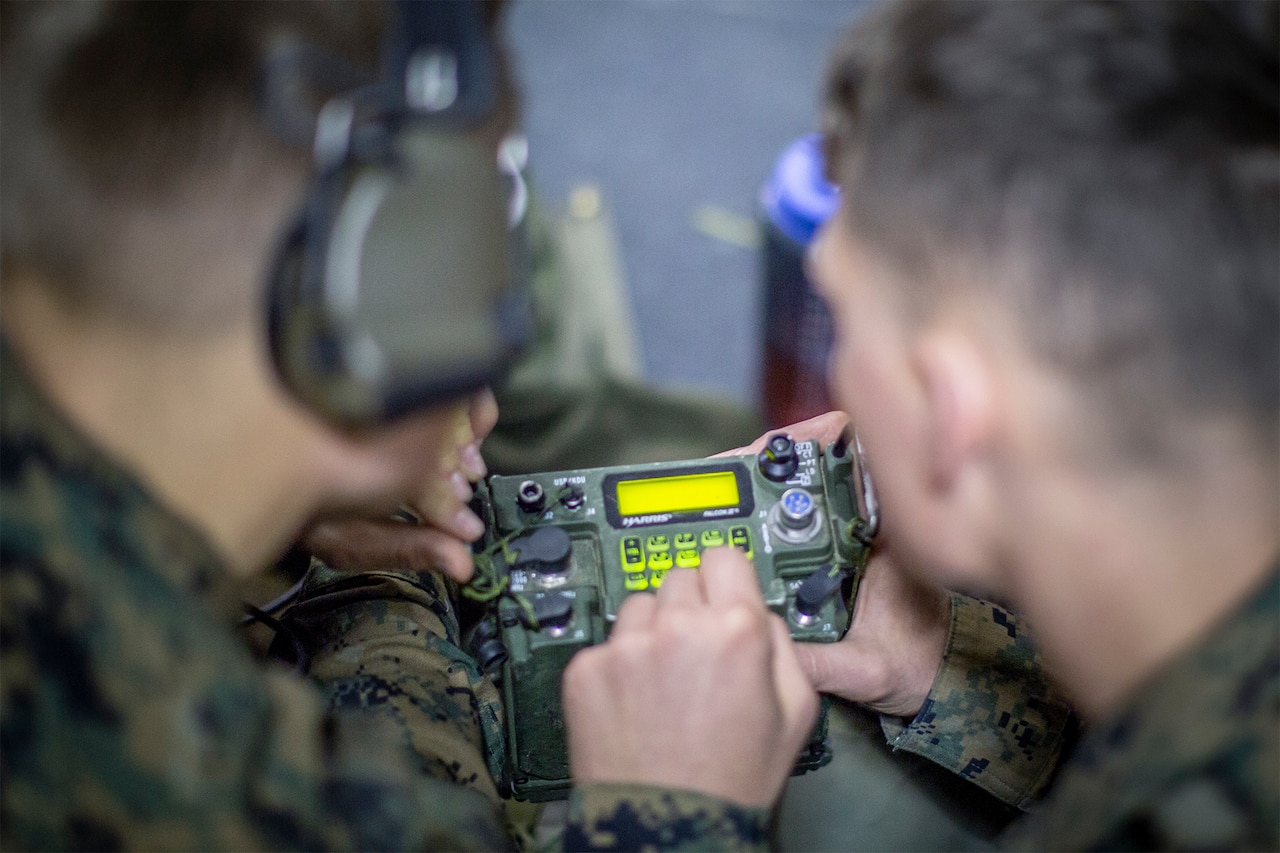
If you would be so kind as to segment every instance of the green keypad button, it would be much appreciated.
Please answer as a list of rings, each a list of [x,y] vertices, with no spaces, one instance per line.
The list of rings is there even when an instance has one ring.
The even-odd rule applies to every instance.
[[[646,590],[649,586],[648,578],[642,570],[641,572],[628,572],[625,577],[625,588],[629,591],[641,591]]]
[[[668,570],[672,567],[673,563],[671,552],[663,550],[649,553],[648,567],[655,572]]]
[[[704,548],[717,547],[725,544],[725,539],[723,531],[715,529],[710,529],[702,532],[701,537],[701,543]]]
[[[700,564],[700,554],[697,550],[691,549],[677,551],[675,557],[675,566],[682,568],[697,568]]]
[[[624,569],[629,570],[635,570],[630,567],[635,567],[639,569],[643,569],[645,561],[644,555],[641,549],[641,544],[639,538],[631,537],[623,540],[621,544],[622,560]]]
[[[749,529],[743,525],[730,528],[729,535],[730,544],[740,549],[749,557],[753,557],[753,551]]]
[[[652,553],[669,549],[670,545],[668,537],[664,535],[654,535],[647,538],[647,550]]]
[[[690,532],[677,534],[674,538],[674,547],[678,550],[686,550],[696,548],[697,542],[695,534]]]
[[[652,574],[651,585],[653,588],[657,588],[661,586],[667,574],[667,570],[663,569],[664,570],[655,570]]]

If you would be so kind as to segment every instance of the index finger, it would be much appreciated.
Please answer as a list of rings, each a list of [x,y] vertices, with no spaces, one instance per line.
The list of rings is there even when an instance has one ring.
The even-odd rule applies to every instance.
[[[496,425],[499,415],[498,405],[493,391],[489,388],[485,387],[473,395],[470,402],[469,415],[470,423],[474,438],[478,441],[483,441]]]
[[[702,584],[708,604],[714,607],[725,607],[737,604],[744,604],[763,610],[765,605],[754,566],[741,551],[734,547],[725,546],[710,549],[704,552],[698,574]]]

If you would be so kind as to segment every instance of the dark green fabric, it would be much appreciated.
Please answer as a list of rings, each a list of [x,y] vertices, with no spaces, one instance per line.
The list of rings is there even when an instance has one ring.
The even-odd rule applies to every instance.
[[[1055,784],[1048,800],[1024,825],[1016,826],[1010,841],[1020,849],[1175,850],[1280,849],[1280,565],[1253,597],[1220,623],[1212,635],[1150,679],[1127,706],[1091,728]]]
[[[1147,681],[1127,706],[1089,728],[1064,766],[1054,768],[1068,726],[1067,709],[1045,680],[1023,626],[1003,608],[975,599],[956,597],[952,635],[942,669],[921,712],[890,742],[951,769],[1006,800],[1031,810],[1003,839],[1011,848],[1032,850],[1231,849],[1280,849],[1280,569],[1207,637]],[[1051,779],[1044,801],[1034,801]]]
[[[0,840],[4,849],[412,849],[493,849],[507,844],[488,800],[474,791],[420,774],[375,717],[357,714],[327,718],[315,686],[290,672],[253,661],[236,626],[237,603],[230,575],[198,534],[150,498],[134,478],[93,447],[38,396],[5,349],[0,377],[4,400],[0,436]]]
[[[922,755],[969,780],[1006,803],[1025,810],[1042,797],[1076,728],[1069,703],[1045,676],[1038,650],[1016,616],[996,604],[967,596],[953,595],[951,625],[944,658],[925,703],[909,726],[894,732],[891,718],[884,721],[893,749]]]

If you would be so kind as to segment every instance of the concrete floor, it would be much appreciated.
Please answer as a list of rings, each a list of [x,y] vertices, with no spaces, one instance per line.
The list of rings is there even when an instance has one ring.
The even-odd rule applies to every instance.
[[[815,129],[821,74],[834,43],[867,3],[825,0],[517,0],[506,20],[524,90],[534,178],[543,201],[562,206],[574,185],[597,184],[616,225],[645,378],[667,388],[698,389],[748,405],[756,403],[759,346],[760,276],[753,227],[759,189],[780,150],[793,138]]]

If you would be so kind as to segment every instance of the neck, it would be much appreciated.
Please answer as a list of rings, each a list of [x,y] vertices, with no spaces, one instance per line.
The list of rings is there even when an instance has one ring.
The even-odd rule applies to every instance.
[[[318,485],[309,478],[307,461],[288,448],[307,446],[304,441],[264,441],[263,436],[287,436],[304,428],[273,410],[254,330],[249,327],[163,339],[150,332],[102,322],[87,322],[62,307],[41,285],[6,282],[4,324],[7,336],[46,395],[96,443],[136,475],[159,500],[204,533],[235,573],[243,576],[261,568],[281,552],[314,509]]]
[[[1207,635],[1257,588],[1280,556],[1280,489],[1273,474],[1276,467],[1242,453],[1209,453],[1214,464],[1179,474],[1175,479],[1129,474],[1086,482],[1059,471],[1040,480],[1056,482],[1050,517],[1026,521],[1010,561],[1025,568],[1011,584],[1011,596],[1030,620],[1050,668],[1085,716],[1093,719],[1118,709],[1140,689],[1143,682]]]

